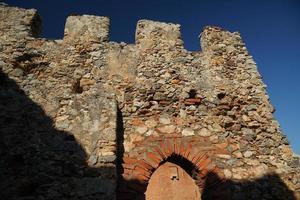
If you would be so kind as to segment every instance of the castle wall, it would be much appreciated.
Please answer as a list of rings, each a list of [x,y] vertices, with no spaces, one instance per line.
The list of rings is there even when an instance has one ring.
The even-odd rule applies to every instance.
[[[49,40],[37,37],[39,20],[36,11],[9,7],[0,5],[1,18],[0,40],[1,46],[0,63],[3,82],[0,86],[1,96],[1,163],[0,168],[5,171],[2,175],[1,194],[10,199],[21,199],[25,197],[36,199],[117,199],[143,199],[151,175],[161,164],[167,161],[182,163],[189,163],[191,175],[199,188],[203,199],[294,199],[299,198],[299,160],[295,158],[286,138],[280,131],[278,123],[273,116],[274,111],[254,62],[237,31],[233,33],[216,27],[205,27],[200,36],[201,52],[190,52],[184,49],[180,33],[180,25],[143,20],[139,21],[137,25],[135,44],[109,42],[109,18],[88,15],[67,17],[64,38],[60,40]],[[15,164],[20,168],[14,169]]]

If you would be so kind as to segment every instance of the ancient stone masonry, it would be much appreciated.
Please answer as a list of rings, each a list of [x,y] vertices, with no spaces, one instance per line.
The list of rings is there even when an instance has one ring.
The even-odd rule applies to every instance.
[[[1,198],[26,200],[75,199],[151,199],[147,187],[154,173],[169,166],[179,166],[194,180],[202,199],[300,199],[300,167],[299,158],[294,155],[285,136],[280,131],[279,125],[273,116],[273,108],[255,64],[238,32],[230,32],[217,27],[205,27],[200,35],[201,52],[191,52],[184,49],[180,33],[180,25],[146,20],[140,20],[137,24],[135,44],[116,43],[109,41],[109,18],[88,15],[67,17],[64,38],[60,40],[50,40],[38,37],[41,22],[37,11],[11,7],[1,3],[0,10],[0,177]]]

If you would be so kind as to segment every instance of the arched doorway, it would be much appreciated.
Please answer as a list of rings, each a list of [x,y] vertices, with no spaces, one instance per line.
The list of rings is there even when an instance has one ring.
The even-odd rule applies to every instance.
[[[197,200],[201,199],[201,197],[198,186],[195,183],[191,176],[183,169],[178,165],[170,162],[166,162],[159,167],[152,175],[149,181],[146,192],[146,200],[163,200],[161,199],[168,200]]]

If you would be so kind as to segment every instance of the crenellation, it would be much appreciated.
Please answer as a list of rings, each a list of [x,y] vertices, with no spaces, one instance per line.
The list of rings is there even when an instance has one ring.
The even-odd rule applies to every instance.
[[[93,43],[108,42],[109,40],[109,28],[110,24],[109,19],[110,18],[97,16],[87,15],[84,15],[80,16],[69,16],[66,21],[64,33],[64,41],[68,42],[79,43],[87,43],[85,42]]]
[[[175,47],[183,48],[183,42],[181,38],[180,27],[180,25],[176,24],[157,22],[149,20],[140,20],[137,24],[136,33],[135,38],[136,44],[140,46],[140,48],[145,50],[152,47],[156,47],[157,49],[164,48],[164,44],[170,48]]]
[[[37,10],[33,9],[25,10],[27,9],[22,9],[14,7],[10,7],[5,4],[0,4],[0,21],[1,19],[0,27],[0,31],[1,37],[12,37],[18,39],[20,39],[26,37],[38,37],[40,33],[41,29],[41,20],[37,12]]]
[[[205,27],[200,35],[200,39],[201,49],[205,52],[211,52],[212,54],[219,55],[218,53],[222,52],[226,53],[230,55],[234,55],[237,49],[238,51],[242,50],[246,51],[243,53],[247,54],[247,50],[238,32],[234,32],[232,33],[228,31],[218,27],[214,27],[208,26],[206,27]]]

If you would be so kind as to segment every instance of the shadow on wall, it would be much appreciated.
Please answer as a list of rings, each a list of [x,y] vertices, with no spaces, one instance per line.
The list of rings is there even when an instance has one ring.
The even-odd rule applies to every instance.
[[[205,181],[204,189],[202,195],[202,200],[221,199],[225,200],[228,199],[234,199],[238,200],[247,199],[260,200],[258,199],[279,200],[296,200],[294,193],[285,185],[277,174],[272,174],[266,175],[258,179],[252,180],[251,181],[247,180],[242,181],[238,182],[230,180],[223,180],[214,173],[209,173]],[[217,183],[221,183],[219,184],[213,185],[212,182]]]
[[[233,181],[220,178],[217,174],[212,172],[208,174],[203,182],[201,197],[201,200],[297,200],[297,199],[293,191],[289,190],[287,186],[280,178],[277,174],[269,174],[262,177],[258,179],[253,180]],[[117,199],[120,200],[129,200],[133,199],[138,200],[151,200],[151,198],[148,199],[144,194],[148,188],[147,187],[147,183],[143,184],[137,180],[126,181],[127,187],[127,194],[125,190],[120,193],[123,195],[119,195]],[[165,199],[163,193],[160,198],[154,200]],[[174,164],[178,164],[181,166],[178,162],[174,162]],[[189,171],[185,171],[189,174],[192,175]],[[175,197],[177,191],[174,191]],[[182,169],[186,170],[185,168]]]
[[[114,168],[91,168],[86,165],[86,154],[83,149],[77,142],[72,134],[55,129],[51,118],[46,115],[42,108],[31,100],[18,86],[18,85],[0,70],[0,173],[0,191],[1,199],[7,199],[11,200],[18,199],[26,200],[43,199],[93,199],[97,200],[102,199],[108,200],[113,198],[106,196],[108,189],[102,181],[101,176],[109,171],[114,171]],[[280,179],[276,174],[269,175],[253,181],[234,182],[229,180],[222,181],[217,175],[211,173],[207,177],[204,183],[202,199],[206,200],[211,199],[276,199],[296,200],[295,196]],[[122,115],[119,110],[118,117],[118,154],[122,155],[123,151],[123,130]],[[148,185],[142,185],[135,194],[129,198],[119,195],[116,199],[145,199],[144,193]],[[132,180],[124,183],[129,186],[135,185],[141,185],[137,180]],[[119,155],[118,162],[120,175],[122,172],[121,163],[122,159]]]
[[[114,174],[115,168],[93,168],[87,167],[86,160],[86,153],[76,140],[72,134],[55,129],[53,121],[50,117],[46,116],[44,110],[27,96],[23,90],[0,69],[0,172],[0,195],[2,200],[11,200],[20,199],[24,200],[45,199],[112,199],[107,194],[111,187],[104,184],[102,175],[107,174]]]

